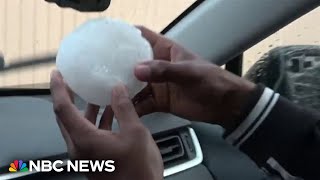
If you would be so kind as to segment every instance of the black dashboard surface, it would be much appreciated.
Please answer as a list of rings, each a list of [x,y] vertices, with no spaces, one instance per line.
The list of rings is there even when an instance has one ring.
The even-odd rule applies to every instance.
[[[59,154],[66,153],[66,147],[56,122],[51,103],[48,96],[40,98],[28,97],[0,97],[0,151],[0,167],[6,167],[15,159],[31,160],[43,158]],[[235,148],[225,142],[222,138],[223,129],[218,126],[202,123],[193,123],[169,114],[157,113],[142,118],[143,123],[155,134],[186,126],[191,126],[195,131],[200,142],[203,153],[204,159],[202,164],[177,174],[167,177],[168,180],[192,180],[199,179],[206,180],[219,179],[223,180],[244,179],[250,180],[253,179],[264,179],[264,175],[258,167],[245,155]],[[55,177],[54,179],[84,179],[78,175],[66,174],[59,178]],[[36,175],[30,179],[38,179]],[[40,179],[48,179],[48,177],[43,178],[42,174]],[[117,130],[117,123],[113,125]]]
[[[66,152],[66,147],[55,119],[51,102],[44,99],[29,97],[9,97],[5,98],[3,96],[0,100],[0,112],[1,116],[0,127],[0,149],[0,167],[7,165],[14,159],[20,158],[25,159],[37,159],[52,156]],[[167,131],[176,129],[177,128],[190,125],[190,122],[169,114],[157,113],[142,118],[142,121],[146,127],[150,130],[152,134],[156,134]],[[118,128],[116,121],[113,125],[113,128],[116,132]]]
[[[177,174],[163,178],[166,180],[198,180],[196,179],[203,180],[214,180],[205,166],[201,165],[199,165],[195,167]],[[58,175],[54,174],[46,175],[48,174],[40,174],[36,175],[33,175],[25,178],[21,178],[17,180],[44,180],[42,179],[51,180],[86,180],[86,177],[80,174],[62,174]]]
[[[40,159],[47,157],[65,153],[66,151],[66,147],[56,122],[52,107],[52,103],[46,99],[42,99],[31,97],[0,97],[0,112],[1,116],[0,127],[0,168],[6,167],[15,159],[29,160]],[[176,128],[182,127],[190,125],[190,122],[169,114],[157,113],[142,118],[143,123],[148,127],[152,134],[157,134],[166,131],[174,130]],[[204,180],[212,180],[211,176],[208,170],[203,165],[198,165],[198,166],[178,174],[173,175],[167,178],[168,180],[193,179],[199,177]],[[54,175],[52,179],[83,179],[83,176],[78,174],[62,174],[58,176]],[[38,174],[27,177],[27,179],[51,179],[46,174]],[[117,124],[114,123],[115,130],[117,130]]]

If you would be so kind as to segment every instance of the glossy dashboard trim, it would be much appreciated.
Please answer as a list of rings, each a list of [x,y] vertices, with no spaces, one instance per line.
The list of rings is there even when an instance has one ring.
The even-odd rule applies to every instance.
[[[181,172],[196,166],[200,164],[203,160],[203,155],[201,147],[198,139],[195,132],[192,128],[188,128],[189,130],[189,132],[193,141],[196,153],[196,157],[193,159],[189,161],[182,164],[177,165],[170,168],[164,170],[164,177],[165,177]]]

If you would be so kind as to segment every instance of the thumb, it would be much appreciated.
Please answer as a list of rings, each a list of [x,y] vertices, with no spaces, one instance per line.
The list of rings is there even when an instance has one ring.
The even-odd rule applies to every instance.
[[[112,97],[111,106],[115,116],[118,121],[120,128],[120,130],[125,130],[129,129],[136,124],[140,123],[139,117],[131,100],[129,97],[128,91],[126,87],[124,85],[120,84],[120,85],[115,86],[112,91]]]
[[[178,83],[183,82],[189,81],[198,77],[199,73],[196,67],[192,65],[192,62],[187,62],[171,63],[167,61],[161,60],[152,60],[154,61],[150,61],[139,64],[136,66],[134,71],[135,75],[140,81],[157,83],[166,82],[166,81]]]

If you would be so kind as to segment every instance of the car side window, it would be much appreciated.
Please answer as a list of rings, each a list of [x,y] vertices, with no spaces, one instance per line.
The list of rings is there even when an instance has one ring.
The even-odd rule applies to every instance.
[[[314,10],[296,20],[265,39],[260,42],[246,51],[244,53],[243,60],[243,74],[245,74],[253,64],[263,56],[263,55],[276,47],[282,46],[297,45],[320,45],[320,23],[316,20],[320,19],[320,6]]]
[[[110,5],[107,11],[90,13],[76,11],[69,8],[61,8],[53,3],[49,3],[43,0],[0,0],[0,88],[44,84],[48,83],[51,70],[55,68],[55,55],[59,46],[61,39],[79,25],[92,18],[105,17],[119,18],[131,24],[143,25],[157,32],[161,31],[179,15],[197,0],[153,0],[152,2],[148,0],[139,0],[135,1],[129,0],[112,0]],[[1,68],[4,63],[5,68]],[[54,0],[47,0],[52,1],[57,2]]]

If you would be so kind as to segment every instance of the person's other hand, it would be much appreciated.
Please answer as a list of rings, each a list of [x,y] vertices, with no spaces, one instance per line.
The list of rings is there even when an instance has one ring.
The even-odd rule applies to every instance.
[[[232,121],[237,119],[241,113],[241,109],[250,93],[254,90],[255,86],[254,84],[230,73],[213,64],[203,60],[197,55],[189,51],[172,41],[143,27],[139,27],[143,35],[152,45],[154,52],[155,60],[139,64],[135,68],[135,74],[138,79],[142,81],[149,82],[149,85],[143,90],[133,99],[137,111],[140,116],[155,112],[168,112],[187,119],[221,124],[225,127],[236,126]]]
[[[84,117],[73,103],[73,98],[67,86],[64,82],[60,73],[56,71],[52,72],[50,85],[53,101],[53,105],[59,127],[66,142],[71,159],[102,160],[115,160],[115,171],[111,173],[102,173],[88,174],[89,179],[104,179],[121,180],[125,179],[138,180],[158,180],[163,179],[163,162],[159,150],[154,141],[150,133],[141,122],[128,95],[127,89],[122,85],[115,87],[112,93],[112,106],[106,108],[102,116],[99,128],[95,126],[97,115],[100,107],[89,105]],[[120,129],[118,133],[111,131],[113,114],[119,122]]]

